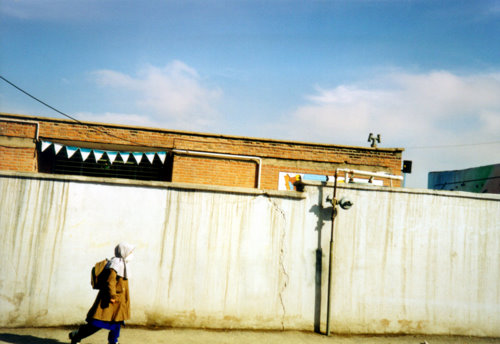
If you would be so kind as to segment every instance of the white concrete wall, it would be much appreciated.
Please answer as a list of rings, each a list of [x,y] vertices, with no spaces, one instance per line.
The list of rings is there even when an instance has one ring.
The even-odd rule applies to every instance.
[[[348,211],[340,211],[335,223],[334,275],[332,329],[339,332],[398,333],[430,333],[500,337],[500,197],[496,195],[481,195],[459,192],[409,192],[380,189],[376,191],[341,189],[340,196],[347,195],[355,201],[355,205]]]
[[[305,202],[302,198],[272,197],[251,189],[249,193],[228,193],[228,189],[218,188],[219,192],[199,190],[167,189],[163,183],[158,187],[135,185],[120,185],[86,182],[0,176],[1,211],[0,232],[0,326],[47,326],[71,324],[83,321],[96,293],[90,286],[90,269],[96,261],[113,255],[113,247],[122,240],[137,245],[136,258],[129,266],[133,317],[130,323],[154,325],[257,328],[309,327],[307,285],[314,285],[314,275],[306,276],[314,258],[303,253],[308,241],[303,239],[303,218]],[[285,292],[293,302],[289,306],[284,302]]]
[[[220,328],[299,329],[325,328],[330,209],[322,209],[320,205],[332,189],[312,186],[306,188],[307,199],[294,197],[294,193],[263,193],[259,191],[202,188],[197,190],[163,183],[110,184],[87,178],[42,179],[29,175],[0,173],[0,326],[48,326],[74,324],[82,321],[96,294],[89,285],[90,268],[97,260],[111,256],[116,242],[127,241],[137,245],[136,258],[129,266],[133,317],[129,323],[165,326],[186,326]],[[401,192],[386,188],[350,188],[339,190],[340,196],[348,194],[356,203],[351,210],[338,213],[335,236],[332,330],[336,332],[369,333],[443,333],[500,336],[500,197],[444,192]],[[317,268],[316,251],[320,245],[322,249],[322,266]]]

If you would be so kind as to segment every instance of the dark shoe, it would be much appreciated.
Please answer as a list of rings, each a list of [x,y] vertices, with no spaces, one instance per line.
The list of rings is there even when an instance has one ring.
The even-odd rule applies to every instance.
[[[69,339],[71,340],[71,344],[77,344],[81,342],[76,340],[78,339],[75,339],[76,336],[78,332],[78,330],[76,330],[69,333]]]

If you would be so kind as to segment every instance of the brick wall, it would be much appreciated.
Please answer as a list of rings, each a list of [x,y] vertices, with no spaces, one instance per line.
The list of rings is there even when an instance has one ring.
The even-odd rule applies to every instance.
[[[16,120],[34,121],[39,123],[39,139],[83,147],[116,150],[144,151],[177,150],[185,150],[237,155],[253,156],[262,158],[261,189],[277,189],[278,185],[279,172],[309,173],[314,174],[333,175],[336,168],[349,168],[377,172],[382,171],[396,175],[401,175],[402,149],[343,146],[218,135],[147,128],[131,127],[98,123],[77,123],[73,121],[40,117],[0,114],[0,139],[18,138],[27,140],[35,137],[36,124],[12,122]],[[219,185],[252,187],[256,185],[257,166],[256,162],[217,158],[185,156],[176,154],[174,158],[172,181],[201,183]],[[14,144],[7,148],[2,144],[0,169],[11,169],[23,171],[36,171],[36,151],[18,147]],[[401,182],[397,181],[393,184],[398,187]],[[9,121],[2,121],[2,116]]]
[[[21,120],[17,121],[16,119],[6,119],[2,120],[0,117],[0,135],[5,136],[17,137],[30,138],[35,138],[37,124],[30,122],[24,122]]]
[[[10,120],[0,120],[0,170],[18,171],[27,172],[36,172],[36,146],[35,141],[37,125],[34,123]]]
[[[231,160],[227,159],[177,155],[174,158],[172,178],[172,182],[186,182],[225,186],[235,186],[252,188],[256,187],[257,163],[250,161]]]
[[[36,151],[34,148],[30,148],[8,147],[0,146],[0,170],[18,171],[25,172],[36,172]]]

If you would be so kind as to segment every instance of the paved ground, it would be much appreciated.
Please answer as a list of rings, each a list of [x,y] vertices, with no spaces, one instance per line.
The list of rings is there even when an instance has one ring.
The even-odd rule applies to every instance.
[[[276,331],[217,331],[190,329],[167,329],[155,330],[143,328],[129,328],[125,327],[120,338],[120,344],[158,344],[162,343],[169,344],[223,344],[227,343],[246,344],[348,344],[418,344],[427,342],[429,344],[483,344],[500,343],[500,338],[455,337],[445,336],[428,336],[424,335],[406,336],[341,336],[333,335],[329,337],[311,332],[286,331],[282,332]],[[56,344],[69,343],[67,336],[70,330],[65,328],[42,328],[4,329],[0,328],[0,343],[21,344]],[[102,331],[82,341],[82,344],[106,344],[107,333]]]

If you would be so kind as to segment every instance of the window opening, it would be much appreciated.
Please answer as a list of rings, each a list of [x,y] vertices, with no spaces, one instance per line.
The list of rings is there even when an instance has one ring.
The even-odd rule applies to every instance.
[[[88,150],[84,149],[86,157],[83,157],[81,149],[74,147],[67,147],[56,149],[56,146],[53,144],[44,149],[40,144],[39,157],[39,171],[46,173],[87,176],[109,178],[122,178],[140,180],[171,181],[172,177],[172,168],[173,160],[171,154],[166,154],[164,161],[160,159],[159,155],[154,152],[147,152],[155,155],[151,162],[144,152],[116,152],[100,151],[100,156],[97,160],[95,150]],[[139,164],[135,159],[140,159]],[[126,161],[121,157],[125,157]]]

